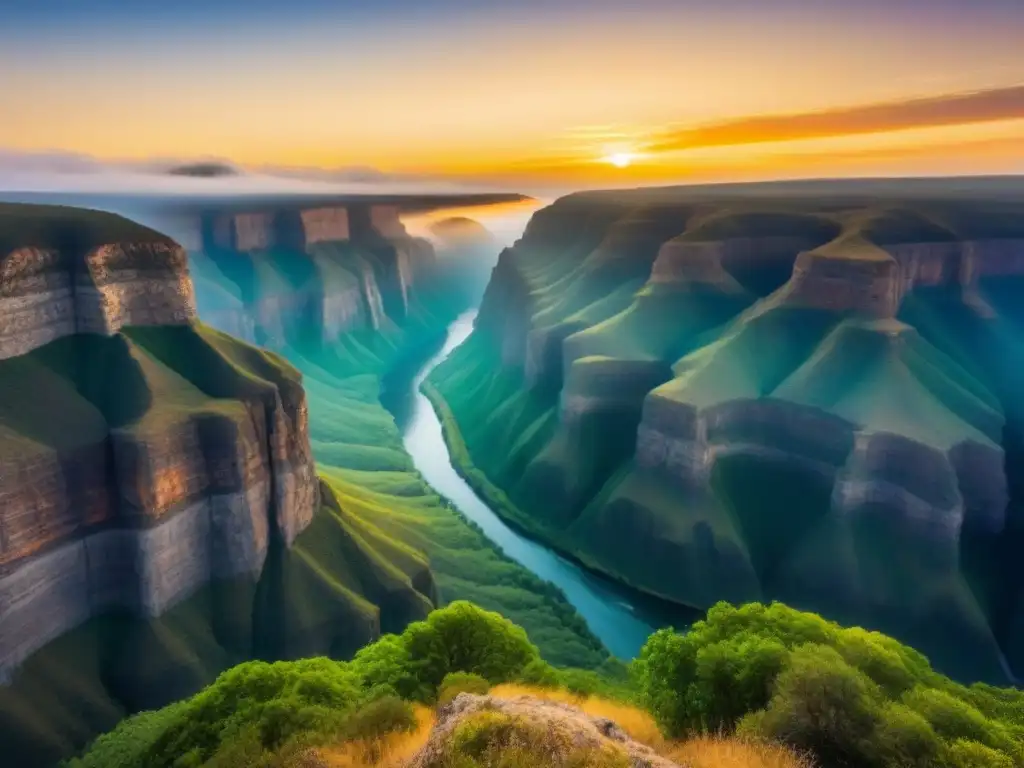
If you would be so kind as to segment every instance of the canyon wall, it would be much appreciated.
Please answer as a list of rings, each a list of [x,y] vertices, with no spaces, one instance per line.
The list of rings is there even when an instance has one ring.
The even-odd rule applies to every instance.
[[[21,355],[57,339],[77,333],[114,334],[123,326],[185,324],[195,318],[195,299],[187,268],[187,254],[173,242],[156,240],[148,243],[110,243],[94,246],[82,254],[54,248],[22,247],[0,255],[0,360]]]
[[[399,218],[399,206],[354,202],[343,205],[311,205],[289,204],[266,210],[228,212],[210,211],[196,213],[204,235],[200,246],[191,252],[198,266],[197,293],[202,317],[217,327],[270,348],[280,349],[293,343],[330,345],[346,332],[362,328],[377,330],[406,316],[413,284],[431,275],[436,256],[429,242],[409,236]]]
[[[7,679],[31,653],[93,616],[115,609],[150,618],[161,614],[212,579],[260,576],[272,538],[288,547],[311,520],[318,505],[318,490],[309,443],[306,404],[298,374],[282,362],[252,359],[254,368],[229,364],[226,355],[246,354],[195,325],[195,300],[185,251],[169,239],[138,227],[135,241],[111,240],[58,221],[47,225],[66,245],[28,243],[0,254],[0,367],[5,394],[0,423],[0,678]],[[22,223],[36,214],[26,208]]]
[[[1011,328],[1024,327],[1024,190],[1018,202],[974,196],[950,199],[860,198],[836,193],[815,198],[682,189],[572,195],[537,213],[520,242],[505,252],[495,270],[471,340],[435,372],[433,383],[454,414],[475,467],[509,496],[515,521],[602,571],[652,593],[690,606],[705,607],[718,599],[780,599],[846,621],[889,631],[927,651],[935,663],[963,678],[1005,681],[1024,670],[1024,648],[1016,631],[1024,590],[1024,571],[1007,555],[1024,530],[1017,437],[1024,425],[1011,394],[1024,351]]]

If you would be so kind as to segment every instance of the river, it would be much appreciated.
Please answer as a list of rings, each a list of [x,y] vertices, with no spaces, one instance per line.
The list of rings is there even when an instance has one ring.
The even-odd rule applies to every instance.
[[[477,524],[508,556],[540,577],[557,585],[586,621],[592,631],[615,656],[624,659],[633,658],[656,626],[666,625],[667,619],[654,610],[641,606],[642,597],[610,581],[590,573],[541,544],[523,536],[504,523],[458,474],[453,466],[442,432],[442,425],[428,398],[420,392],[420,386],[432,370],[446,358],[471,333],[476,311],[472,310],[463,314],[450,325],[442,348],[403,383],[411,387],[401,398],[404,402],[393,407],[398,425],[402,428],[404,444],[416,467],[430,485],[454,504],[462,514]]]

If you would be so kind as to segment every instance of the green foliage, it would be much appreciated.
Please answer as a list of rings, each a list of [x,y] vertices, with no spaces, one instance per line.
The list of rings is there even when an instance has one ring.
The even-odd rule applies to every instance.
[[[812,752],[824,765],[899,768],[958,768],[990,750],[1009,766],[1024,766],[1020,720],[1024,692],[987,686],[964,687],[935,672],[921,654],[882,634],[857,628],[845,629],[814,614],[797,611],[780,604],[732,606],[717,604],[685,634],[663,629],[651,636],[632,668],[641,698],[667,734],[678,737],[692,731],[737,728],[747,736],[775,739]]]
[[[956,740],[949,749],[946,758],[946,764],[951,768],[1014,768],[1015,763],[1010,757],[980,743],[966,740]]]
[[[777,677],[772,698],[759,723],[760,734],[811,752],[827,765],[853,765],[870,764],[873,736],[881,723],[878,689],[865,675],[847,664],[834,649],[818,645],[805,645],[793,652],[786,667]]]
[[[531,662],[539,658],[538,650],[530,641],[523,630],[498,614],[482,610],[469,603],[460,601],[432,613],[425,621],[412,623],[403,634],[410,658],[410,662],[418,678],[426,688],[426,696],[432,695],[448,673],[459,671],[476,673],[492,683],[513,680]]]
[[[523,630],[502,617],[463,601],[432,612],[425,621],[410,624],[401,635],[387,635],[362,649],[350,663],[321,657],[287,662],[246,662],[221,674],[213,684],[186,701],[124,721],[114,732],[98,738],[85,756],[71,763],[71,768],[190,768],[197,766],[259,765],[297,748],[343,740],[373,740],[389,732],[413,729],[417,721],[407,699],[433,701],[438,694],[454,695],[459,689],[485,693],[491,683],[516,681],[527,668],[538,670],[543,663]]]
[[[188,701],[181,709],[178,718],[155,742],[146,755],[146,766],[188,766],[190,760],[207,761],[225,746],[239,740],[242,736],[255,734],[262,749],[274,751],[293,738],[315,734],[325,738],[341,733],[347,716],[365,701],[360,676],[348,665],[323,658],[316,658],[292,662],[250,662],[239,665],[222,674],[215,683]]]
[[[559,674],[557,670],[545,661],[541,659],[533,660],[523,668],[519,674],[517,681],[529,685],[536,686],[542,688],[555,688],[559,686],[560,680]]]
[[[417,722],[414,710],[409,703],[394,695],[386,695],[374,699],[361,707],[347,719],[343,732],[345,739],[368,741],[378,739],[390,733],[401,732],[410,732],[416,728]]]
[[[925,718],[907,706],[897,703],[889,703],[882,712],[878,733],[878,752],[879,762],[884,765],[900,766],[902,768],[929,768],[936,765],[944,747],[939,738]]]
[[[454,672],[446,675],[439,687],[437,701],[439,707],[448,703],[461,693],[470,693],[480,695],[486,694],[490,689],[490,683],[484,678],[474,673]]]
[[[142,758],[172,723],[176,722],[184,703],[176,703],[160,710],[140,713],[125,719],[113,730],[98,737],[93,743],[88,753],[82,757],[72,759],[66,763],[66,768],[131,768],[139,765]]]
[[[414,698],[420,689],[420,684],[416,677],[410,664],[410,656],[403,637],[395,635],[385,635],[375,642],[366,646],[357,653],[352,663],[361,672],[365,687],[391,689],[404,698]]]

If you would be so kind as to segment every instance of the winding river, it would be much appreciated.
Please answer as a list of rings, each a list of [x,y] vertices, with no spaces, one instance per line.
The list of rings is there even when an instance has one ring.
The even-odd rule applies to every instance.
[[[542,578],[557,585],[586,621],[593,632],[615,656],[625,659],[633,658],[654,628],[666,624],[666,619],[638,605],[640,597],[609,581],[587,572],[544,546],[523,536],[504,523],[458,474],[454,468],[443,436],[441,422],[427,397],[420,392],[420,386],[432,370],[469,336],[476,313],[472,310],[463,314],[450,325],[442,348],[405,381],[412,389],[402,394],[406,402],[392,409],[403,432],[404,445],[419,471],[430,485],[447,498],[510,557]]]

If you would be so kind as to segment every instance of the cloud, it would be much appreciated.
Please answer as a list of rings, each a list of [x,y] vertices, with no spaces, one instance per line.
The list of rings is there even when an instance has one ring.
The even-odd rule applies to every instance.
[[[745,117],[696,127],[670,130],[654,138],[649,150],[663,152],[700,148],[807,139],[812,139],[920,128],[956,125],[1024,118],[1024,84],[1016,86],[908,100],[846,107],[822,111]]]
[[[102,160],[86,155],[61,151],[20,151],[0,149],[0,194],[7,198],[20,193],[204,195],[287,194],[459,194],[481,192],[510,191],[481,180],[474,181],[387,173],[368,167],[329,169],[306,167],[278,167],[240,168],[237,175],[208,176],[171,174],[171,170],[179,166],[210,163],[238,168],[229,160],[213,157],[191,158],[149,158],[138,160]]]

